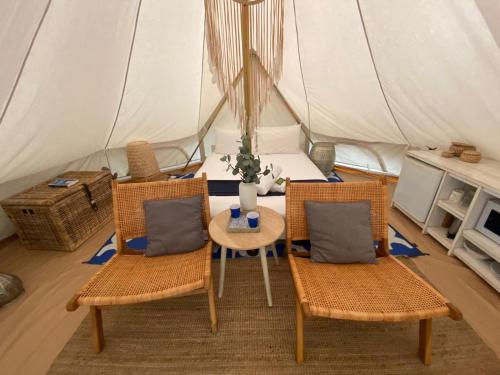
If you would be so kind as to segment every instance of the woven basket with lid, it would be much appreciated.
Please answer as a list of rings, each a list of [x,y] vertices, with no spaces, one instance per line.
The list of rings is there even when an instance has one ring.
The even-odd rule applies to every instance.
[[[22,243],[27,249],[73,251],[112,218],[111,181],[112,177],[109,171],[67,172],[56,177],[66,179],[78,179],[79,183],[68,188],[55,188],[47,186],[52,179],[21,192],[1,202],[3,209],[16,226],[19,237]],[[92,206],[82,184],[87,184],[90,192],[91,198],[96,204],[97,210]]]

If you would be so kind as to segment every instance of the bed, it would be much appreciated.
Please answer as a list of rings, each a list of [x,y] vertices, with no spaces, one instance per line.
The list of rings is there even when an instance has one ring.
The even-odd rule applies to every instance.
[[[327,181],[325,177],[304,152],[290,154],[270,154],[260,155],[262,166],[271,164],[281,166],[282,170],[280,177],[284,178],[288,177],[292,180],[312,180],[316,181],[320,180]],[[223,155],[214,153],[207,158],[194,177],[200,177],[205,172],[209,181],[238,181],[239,177],[226,172],[226,164],[219,160]],[[210,195],[210,208],[212,217],[226,209],[232,204],[239,203],[239,198],[237,194],[224,196],[216,195]],[[268,207],[274,210],[285,217],[285,195],[277,196],[257,196],[257,205]]]

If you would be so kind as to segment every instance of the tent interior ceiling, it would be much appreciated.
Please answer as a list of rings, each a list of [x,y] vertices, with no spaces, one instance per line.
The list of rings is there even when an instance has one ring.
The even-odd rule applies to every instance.
[[[75,164],[70,162],[93,159],[92,165],[106,165],[123,174],[127,171],[123,148],[129,141],[143,139],[155,144],[163,167],[184,162],[198,142],[198,133],[222,97],[209,70],[205,42],[204,1],[120,0],[98,1],[5,0],[0,3],[0,144],[0,186]],[[372,144],[390,172],[397,173],[404,146],[444,145],[454,140],[472,142],[487,156],[500,160],[500,49],[500,2],[493,0],[432,1],[428,0],[390,0],[370,1],[294,0],[285,2],[283,77],[277,86],[316,139],[345,139]],[[290,124],[293,120],[277,95],[273,95],[262,116],[260,126]],[[372,152],[348,144],[339,153],[339,160],[374,169],[381,169]],[[237,126],[234,114],[224,105],[213,126]],[[206,152],[210,152],[210,133],[204,143]],[[82,169],[90,164],[78,162]]]

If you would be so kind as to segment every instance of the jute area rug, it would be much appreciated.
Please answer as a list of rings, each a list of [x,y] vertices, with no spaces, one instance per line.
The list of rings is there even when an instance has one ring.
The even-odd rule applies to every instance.
[[[220,329],[215,336],[210,333],[207,295],[191,296],[136,305],[110,308],[103,311],[105,347],[102,353],[96,354],[92,351],[89,318],[85,319],[53,364],[49,374],[221,374],[225,373],[244,374],[484,374],[500,374],[500,361],[465,321],[457,322],[447,318],[435,319],[433,329],[433,364],[424,366],[417,357],[418,323],[372,323],[331,320],[305,320],[305,363],[299,366],[294,361],[295,339],[294,289],[286,259],[281,257],[279,267],[270,258],[269,267],[274,307],[267,307],[261,268],[258,259],[227,260],[224,296],[216,302]],[[213,262],[214,280],[217,285],[219,262]],[[412,261],[405,262],[415,270]]]

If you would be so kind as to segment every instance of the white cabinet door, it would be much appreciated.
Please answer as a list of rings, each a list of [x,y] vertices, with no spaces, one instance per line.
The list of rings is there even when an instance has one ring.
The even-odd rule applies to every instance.
[[[442,170],[429,165],[407,156],[404,160],[397,187],[395,192],[393,201],[416,220],[422,223],[425,222],[444,174]]]

